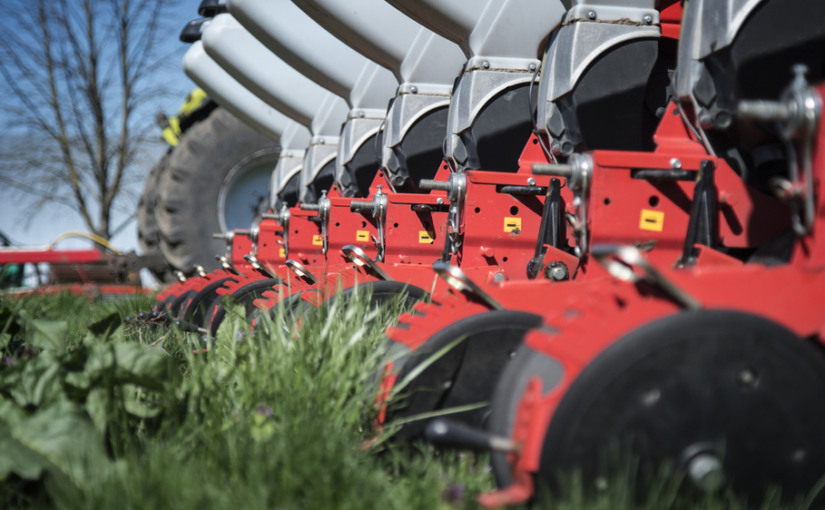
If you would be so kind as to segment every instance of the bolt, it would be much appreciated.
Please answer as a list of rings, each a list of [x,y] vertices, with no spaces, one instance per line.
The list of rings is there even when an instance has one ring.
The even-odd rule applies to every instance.
[[[319,138],[319,143],[322,144],[326,143],[325,142],[325,141],[322,137],[320,140]]]
[[[416,86],[412,86],[414,87],[411,87],[411,93],[416,94],[418,93],[418,88]]]
[[[493,279],[495,283],[496,282],[498,283],[500,282],[504,282],[506,278],[504,273],[498,272],[500,273],[496,273]]]
[[[530,64],[528,67],[528,69],[532,72],[534,72],[536,70],[537,66],[534,64]]]
[[[706,492],[716,492],[724,483],[725,478],[722,464],[714,454],[704,453],[698,455],[691,460],[687,468],[689,479],[700,489]]]
[[[652,390],[645,392],[642,396],[642,401],[645,406],[650,407],[656,404],[660,398],[661,395],[660,390],[654,388]]]
[[[490,63],[487,61],[483,61],[482,66],[485,69],[489,69],[490,67]]]
[[[671,168],[677,170],[682,168],[682,165],[681,161],[677,158],[672,158],[670,161]]]
[[[649,14],[648,14],[643,17],[643,20],[646,25],[651,25],[653,21],[653,17]]]
[[[444,389],[449,389],[452,385],[452,381],[448,380],[447,379],[442,385]]]
[[[587,13],[587,18],[590,20],[595,20],[597,17],[596,12],[592,10]]]
[[[365,113],[363,111],[359,111],[358,114],[359,118],[363,118],[365,117]]]
[[[532,178],[528,178],[527,182],[529,186],[534,186],[536,183],[535,179],[531,177]]]
[[[749,369],[742,369],[737,375],[739,382],[747,386],[754,386],[756,382],[757,378],[753,371]]]
[[[442,205],[444,202],[443,198],[439,197],[438,199],[437,197],[437,203],[438,205]]]
[[[549,264],[546,270],[546,275],[548,279],[555,281],[561,281],[567,279],[569,275],[567,267],[563,264],[554,261]]]

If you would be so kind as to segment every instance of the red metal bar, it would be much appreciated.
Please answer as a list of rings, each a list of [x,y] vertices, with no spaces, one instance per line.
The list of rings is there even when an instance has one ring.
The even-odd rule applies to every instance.
[[[96,249],[76,250],[58,250],[31,248],[2,248],[0,251],[0,265],[9,264],[38,263],[66,263],[73,264],[90,263],[100,261],[102,257],[100,252]]]

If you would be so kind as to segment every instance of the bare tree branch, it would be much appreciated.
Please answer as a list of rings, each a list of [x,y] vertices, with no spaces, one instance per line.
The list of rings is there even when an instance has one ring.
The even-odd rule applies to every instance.
[[[157,78],[170,56],[159,49],[158,42],[167,8],[176,0],[9,0],[17,4],[6,9],[7,15],[0,19],[0,93],[0,109],[11,133],[0,149],[0,184],[34,197],[38,206],[48,203],[59,203],[70,207],[78,212],[90,230],[106,238],[113,234],[112,211],[131,211],[137,193],[126,188],[139,181],[147,168],[146,151],[158,142],[153,130],[151,105],[163,91],[163,85]]]

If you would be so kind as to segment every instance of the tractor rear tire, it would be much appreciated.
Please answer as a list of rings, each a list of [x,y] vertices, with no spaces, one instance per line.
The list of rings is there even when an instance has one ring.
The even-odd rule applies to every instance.
[[[262,136],[221,108],[217,108],[207,118],[191,127],[183,136],[180,143],[171,153],[165,171],[160,175],[158,187],[158,202],[155,216],[159,233],[159,247],[168,263],[176,269],[191,274],[195,265],[201,265],[208,271],[219,267],[213,256],[225,252],[225,241],[212,239],[212,235],[225,229],[250,227],[260,197],[250,197],[249,225],[227,225],[220,201],[230,181],[254,165],[265,165],[268,176],[275,167],[279,151],[278,144]],[[265,187],[259,193],[265,194]]]
[[[139,201],[137,210],[138,228],[138,239],[143,255],[161,255],[159,234],[155,215],[158,198],[158,184],[161,176],[165,171],[172,149],[170,149],[163,156],[157,164],[151,169],[146,181],[144,189]],[[158,283],[173,283],[176,279],[173,273],[173,268],[167,264],[163,266],[148,268]]]

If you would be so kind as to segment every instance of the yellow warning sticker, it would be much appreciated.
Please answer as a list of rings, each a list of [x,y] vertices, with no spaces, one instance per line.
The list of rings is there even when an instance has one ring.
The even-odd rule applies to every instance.
[[[516,229],[521,230],[521,218],[515,217],[504,217],[504,232],[508,233]]]
[[[432,244],[434,239],[435,233],[434,231],[419,231],[419,243],[424,244]]]
[[[660,232],[663,230],[664,212],[642,209],[639,228],[645,230]]]
[[[280,248],[279,251],[279,256],[280,258],[284,258],[286,257],[285,248]]]
[[[323,237],[320,235],[313,235],[312,244],[315,245],[319,246],[323,246]]]
[[[369,241],[369,232],[367,231],[358,230],[356,233],[356,241]]]

